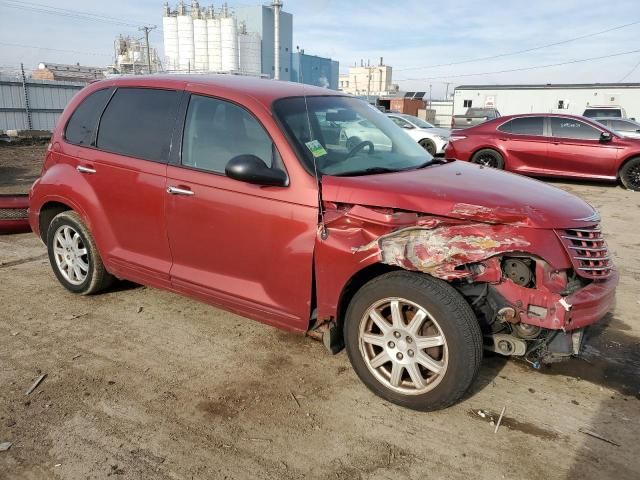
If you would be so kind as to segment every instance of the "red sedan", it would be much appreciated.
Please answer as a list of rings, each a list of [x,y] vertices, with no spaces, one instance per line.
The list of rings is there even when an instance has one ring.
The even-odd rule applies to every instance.
[[[445,151],[445,156],[532,176],[576,177],[603,180],[620,181],[627,189],[640,191],[640,140],[622,137],[598,123],[578,116],[555,114],[529,114],[501,117],[474,127],[454,132]]]

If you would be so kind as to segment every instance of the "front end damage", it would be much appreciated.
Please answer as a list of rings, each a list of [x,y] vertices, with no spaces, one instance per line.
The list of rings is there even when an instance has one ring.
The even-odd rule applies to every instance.
[[[584,230],[584,237],[568,242],[564,230],[532,228],[525,220],[508,214],[502,219],[494,212],[481,222],[472,216],[452,218],[389,209],[332,203],[325,203],[326,232],[319,237],[316,251],[318,274],[318,318],[338,318],[339,306],[324,301],[335,286],[322,284],[322,265],[342,265],[332,275],[345,275],[345,261],[357,270],[376,263],[396,268],[425,273],[445,281],[458,290],[474,309],[484,335],[486,349],[505,355],[522,357],[535,366],[579,353],[584,328],[602,318],[613,305],[618,276],[606,253],[606,247],[597,227],[592,225]]]

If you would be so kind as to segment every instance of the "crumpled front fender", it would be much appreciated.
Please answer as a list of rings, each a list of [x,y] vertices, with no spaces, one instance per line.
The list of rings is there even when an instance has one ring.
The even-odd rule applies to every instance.
[[[316,242],[315,255],[318,319],[336,318],[341,294],[345,286],[357,273],[374,264],[378,263],[413,271],[422,272],[447,281],[469,278],[478,281],[498,281],[500,277],[494,264],[487,269],[477,268],[477,264],[501,254],[512,252],[519,252],[543,258],[555,269],[565,269],[571,266],[562,246],[553,231],[506,224],[487,224],[389,209],[373,208],[356,205],[325,204],[326,235],[318,234]]]

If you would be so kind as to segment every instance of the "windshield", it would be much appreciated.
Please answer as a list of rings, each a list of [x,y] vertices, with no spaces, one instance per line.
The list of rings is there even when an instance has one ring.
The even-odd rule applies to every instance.
[[[596,108],[585,109],[584,116],[594,118],[600,117],[601,118],[618,118],[622,116],[620,109],[610,108],[604,108],[600,109]]]
[[[434,128],[434,125],[431,124],[417,117],[410,115],[402,115],[402,118],[406,119],[419,128]]]
[[[309,171],[314,171],[314,157],[320,175],[360,175],[420,168],[430,163],[433,159],[423,148],[381,112],[364,101],[355,98],[340,96],[311,96],[306,98],[300,97],[282,99],[274,103],[274,112],[285,128]]]

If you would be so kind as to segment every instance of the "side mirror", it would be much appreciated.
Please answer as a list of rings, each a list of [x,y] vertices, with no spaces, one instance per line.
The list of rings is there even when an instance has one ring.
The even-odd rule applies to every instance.
[[[607,132],[602,132],[600,138],[600,142],[604,143],[609,142],[611,141],[613,137],[612,137],[611,133]]]
[[[228,177],[243,182],[267,186],[279,186],[283,187],[288,185],[288,178],[285,172],[281,170],[269,168],[263,160],[256,156],[248,154],[249,155],[240,155],[233,158],[228,162],[225,168],[225,172]]]

